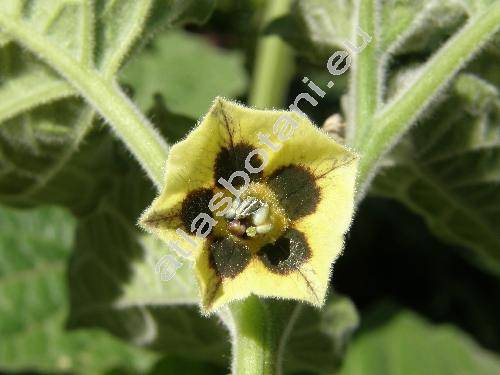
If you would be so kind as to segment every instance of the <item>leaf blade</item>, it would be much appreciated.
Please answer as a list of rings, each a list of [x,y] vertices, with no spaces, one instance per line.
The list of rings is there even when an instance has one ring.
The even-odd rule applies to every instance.
[[[69,333],[64,331],[64,321],[67,311],[65,280],[66,261],[69,256],[75,222],[66,212],[52,208],[46,208],[25,212],[20,212],[0,207],[1,216],[0,237],[0,339],[0,369],[9,371],[24,370],[29,368],[50,372],[74,371],[78,373],[96,373],[125,362],[135,369],[148,367],[154,358],[148,353],[134,350],[100,332],[81,332]]]
[[[481,263],[497,274],[500,270],[500,234],[497,229],[500,224],[498,187],[500,172],[500,140],[498,128],[499,96],[495,87],[472,75],[461,75],[454,86],[453,95],[438,109],[432,121],[427,120],[420,126],[414,129],[407,140],[395,150],[390,165],[383,169],[375,181],[373,188],[375,194],[396,198],[424,217],[431,230],[438,236],[451,242],[474,250],[473,256]],[[463,108],[464,112],[457,112],[455,108]]]
[[[340,372],[341,375],[360,374],[419,374],[423,372],[431,374],[454,374],[459,373],[496,374],[500,369],[500,359],[496,355],[481,348],[467,335],[453,326],[431,324],[411,311],[403,310],[395,310],[390,316],[381,309],[372,313],[366,318],[370,321],[354,340],[349,348],[343,367]]]

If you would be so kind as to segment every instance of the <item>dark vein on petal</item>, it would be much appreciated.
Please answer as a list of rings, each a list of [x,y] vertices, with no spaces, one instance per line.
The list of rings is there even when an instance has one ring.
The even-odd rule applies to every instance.
[[[314,296],[318,304],[322,303],[321,302],[315,291],[312,286],[311,283],[303,273],[300,269],[301,268],[297,268],[297,270],[301,276],[302,276],[305,281],[307,286]]]

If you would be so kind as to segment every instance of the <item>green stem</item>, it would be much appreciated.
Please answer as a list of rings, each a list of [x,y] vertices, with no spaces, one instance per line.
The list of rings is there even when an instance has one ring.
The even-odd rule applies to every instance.
[[[351,96],[352,118],[350,119],[349,136],[354,136],[354,140],[349,139],[349,142],[355,146],[359,145],[362,139],[366,137],[372,127],[374,114],[377,108],[380,90],[379,84],[378,53],[378,18],[379,13],[377,9],[378,0],[359,0],[359,5],[357,11],[357,26],[370,36],[371,40],[359,54],[354,54],[351,69]],[[357,30],[354,30],[354,37],[352,40],[356,43]]]
[[[286,98],[286,94],[288,90],[289,80],[293,72],[293,54],[291,49],[278,36],[266,36],[261,38],[257,44],[256,52],[256,56],[251,88],[248,102],[253,106],[260,108],[281,108]],[[288,12],[290,5],[290,0],[274,0],[268,3],[263,19],[263,25],[268,24],[272,20]]]
[[[377,164],[381,158],[411,126],[423,112],[443,87],[450,81],[460,68],[464,66],[495,32],[500,24],[500,2],[497,1],[473,18],[453,37],[446,43],[426,65],[410,86],[375,116],[374,121],[375,126],[370,134],[359,147],[362,152],[359,168],[358,186],[360,187],[358,196],[362,196],[374,173]]]
[[[105,79],[98,71],[84,67],[71,56],[47,41],[41,34],[33,32],[15,20],[0,13],[0,28],[38,56],[67,79],[99,114],[108,122],[142,166],[158,188],[163,184],[164,164],[168,154],[168,146],[154,129],[152,125],[141,113],[112,80]]]
[[[278,362],[275,355],[277,343],[272,334],[272,320],[266,307],[264,301],[255,296],[251,296],[243,301],[234,303],[230,307],[234,323],[233,352],[233,375],[272,375],[280,372],[277,368]]]

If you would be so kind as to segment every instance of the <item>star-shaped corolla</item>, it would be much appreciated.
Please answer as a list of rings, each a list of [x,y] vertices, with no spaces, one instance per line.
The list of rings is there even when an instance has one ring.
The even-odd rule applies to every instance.
[[[244,298],[251,294],[262,296],[302,300],[320,307],[324,302],[332,264],[343,248],[344,236],[349,227],[352,215],[357,158],[350,150],[334,141],[310,122],[306,117],[293,112],[256,110],[218,98],[197,127],[183,140],[171,148],[166,167],[166,183],[161,193],[141,217],[140,223],[147,230],[155,234],[183,255],[192,258],[200,289],[202,310],[208,313],[233,300]]]

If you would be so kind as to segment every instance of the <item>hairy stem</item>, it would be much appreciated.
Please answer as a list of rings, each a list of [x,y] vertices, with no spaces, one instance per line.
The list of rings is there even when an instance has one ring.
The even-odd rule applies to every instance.
[[[277,343],[275,341],[272,332],[272,320],[266,307],[264,301],[255,296],[251,296],[243,301],[234,303],[230,307],[234,324],[233,351],[233,373],[236,375],[270,375],[278,373],[277,364],[277,359],[275,355]]]
[[[254,106],[260,108],[282,107],[288,88],[289,80],[293,71],[293,54],[291,49],[278,36],[265,36],[260,39],[257,45],[255,64],[249,98],[249,103]],[[263,25],[266,25],[271,20],[284,14],[289,10],[290,0],[276,0],[269,3],[263,18]]]
[[[65,78],[111,126],[126,145],[145,170],[153,182],[159,187],[163,184],[163,172],[164,164],[168,154],[168,146],[154,129],[152,125],[141,113],[112,80],[104,78],[98,71],[83,66],[70,55],[46,40],[41,34],[35,33],[20,22],[0,13],[0,28],[10,36],[42,59]]]
[[[366,137],[370,130],[373,124],[373,118],[377,108],[380,90],[378,62],[378,24],[379,10],[377,9],[378,0],[359,0],[357,11],[357,18],[356,27],[353,40],[356,44],[356,37],[358,33],[357,26],[371,37],[371,40],[359,54],[354,54],[351,75],[351,101],[352,115],[349,136],[355,138],[348,141],[355,146],[361,144],[360,140]]]
[[[381,158],[410,127],[414,123],[436,96],[458,71],[485,43],[495,32],[500,24],[500,2],[495,2],[480,13],[475,16],[430,59],[413,82],[401,94],[374,116],[374,126],[368,137],[364,138],[359,148],[362,152],[358,182],[360,187],[358,196],[361,197],[374,173],[376,165]]]

